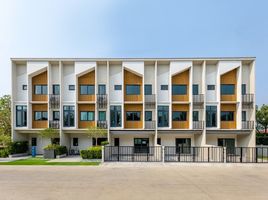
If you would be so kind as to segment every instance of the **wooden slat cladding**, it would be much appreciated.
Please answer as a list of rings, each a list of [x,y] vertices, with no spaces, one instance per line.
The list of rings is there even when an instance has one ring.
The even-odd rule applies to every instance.
[[[95,98],[96,90],[94,95],[81,95],[80,92],[80,85],[94,85],[95,87],[95,70],[92,71],[83,75],[79,77],[78,78],[78,101],[95,101]]]
[[[94,121],[81,121],[80,118],[80,112],[83,111],[91,111],[95,112],[95,104],[78,104],[78,127],[81,128],[85,128],[83,129],[90,127],[94,127],[96,124],[95,120],[96,122],[95,115],[94,117]]]
[[[172,112],[175,111],[186,111],[187,113],[187,120],[185,121],[173,121],[172,119],[172,128],[175,129],[189,129],[189,104],[173,104],[172,107]]]
[[[234,121],[221,121],[221,129],[236,129],[236,104],[221,104],[221,111],[234,111]]]
[[[236,92],[237,88],[237,69],[235,69],[222,75],[221,76],[221,84],[234,84],[235,86],[235,94],[233,95],[221,95],[221,101],[235,101],[237,100],[237,96]]]
[[[35,114],[34,115],[35,111],[48,111],[48,105],[46,104],[32,104],[32,128],[48,128],[48,120],[44,121],[36,121],[34,120]]]
[[[143,105],[141,104],[125,104],[124,107],[125,110],[124,115],[124,120],[125,128],[132,129],[142,129],[143,127]],[[127,121],[126,118],[126,112],[128,112],[129,111],[136,111],[140,112],[140,121]]]
[[[189,70],[187,70],[183,72],[173,76],[172,79],[172,85],[178,85],[178,84],[182,85],[186,85],[187,87],[187,94],[185,95],[172,95],[172,101],[189,101]],[[171,89],[172,91],[172,88]]]
[[[142,77],[130,72],[126,70],[124,70],[124,101],[129,101],[131,102],[140,101],[138,102],[143,101],[142,95],[143,91]],[[140,95],[126,95],[126,85],[140,85]]]
[[[47,101],[48,99],[48,95],[36,95],[35,92],[35,85],[48,85],[48,75],[46,70],[45,72],[43,72],[33,77],[32,78],[32,101]]]

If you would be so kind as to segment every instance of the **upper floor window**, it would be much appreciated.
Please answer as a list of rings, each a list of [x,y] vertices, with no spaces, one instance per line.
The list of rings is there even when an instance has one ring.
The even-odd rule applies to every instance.
[[[168,127],[169,125],[169,106],[158,106],[158,127]]]
[[[73,146],[78,146],[78,138],[73,138]]]
[[[110,106],[110,126],[113,127],[121,127],[121,106]]]
[[[145,111],[145,121],[152,121],[152,111]]]
[[[235,92],[235,85],[233,84],[221,84],[221,95],[233,95]]]
[[[193,121],[199,121],[199,111],[193,111]]]
[[[148,84],[147,84],[145,85],[144,86],[144,94],[147,95],[152,95],[152,85]]]
[[[39,95],[46,95],[47,93],[47,85],[35,85],[34,88],[34,94]]]
[[[221,121],[234,121],[234,112],[232,111],[221,111]]]
[[[114,85],[114,90],[122,90],[122,85]]]
[[[69,89],[70,91],[74,91],[75,89],[75,85],[69,85]]]
[[[161,85],[161,90],[168,90],[168,85]]]
[[[94,95],[95,93],[95,86],[93,85],[80,85],[80,94],[83,95]]]
[[[106,121],[106,111],[99,111],[99,115],[98,118],[99,116],[99,121]]]
[[[63,106],[63,123],[64,127],[74,127],[74,123],[75,119],[74,114],[75,107],[73,106]]]
[[[199,88],[198,84],[194,84],[192,90],[193,88],[193,95],[198,95],[199,93]]]
[[[27,85],[22,85],[22,90],[27,90]]]
[[[186,95],[187,93],[187,85],[172,85],[172,95]]]
[[[140,121],[140,117],[141,113],[138,111],[129,111],[131,112],[126,112],[126,120],[129,121]]]
[[[94,111],[81,111],[80,114],[80,121],[94,121]]]
[[[172,114],[172,120],[175,121],[186,121],[187,119],[187,112],[185,111],[173,111]]]
[[[129,95],[140,95],[140,85],[126,85],[126,94]]]
[[[242,121],[246,121],[247,117],[246,116],[246,111],[242,111]]]
[[[242,94],[242,95],[246,95],[246,84],[242,84],[242,89],[241,87],[242,91],[241,90]]]
[[[206,127],[217,127],[217,106],[206,106]]]
[[[23,105],[20,105],[16,106],[16,126],[19,127],[26,127],[27,125],[27,106]]]
[[[52,86],[53,94],[54,95],[60,95],[60,85],[59,84],[55,84]]]
[[[207,85],[207,90],[215,90],[215,85]]]
[[[34,114],[34,120],[37,121],[44,121],[48,120],[48,118],[47,111],[35,111]]]
[[[105,95],[106,93],[106,85],[102,84],[98,85],[98,94],[101,95]]]
[[[60,112],[58,111],[53,111],[53,121],[59,121],[60,119]]]

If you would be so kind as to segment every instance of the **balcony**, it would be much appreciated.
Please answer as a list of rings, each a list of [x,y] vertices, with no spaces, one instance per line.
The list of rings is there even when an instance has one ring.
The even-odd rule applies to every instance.
[[[50,94],[49,97],[49,104],[50,108],[55,109],[59,109],[60,107],[60,95],[58,95]]]
[[[199,94],[197,95],[193,95],[193,103],[198,104],[203,104],[204,102],[204,94]]]
[[[155,129],[156,127],[156,123],[153,119],[153,121],[145,121],[145,129]]]
[[[254,128],[254,121],[242,121],[242,129],[249,130],[253,130]]]
[[[156,107],[155,106],[155,102],[156,102],[155,98],[155,94],[151,94],[153,95],[145,95],[145,107],[149,109],[152,108]]]
[[[107,129],[108,127],[107,121],[97,121],[97,126],[98,128]]]
[[[193,129],[199,130],[203,130],[204,128],[204,121],[193,121]]]
[[[58,129],[60,128],[60,121],[52,120],[50,120],[49,123],[49,128]]]
[[[106,109],[107,107],[107,94],[97,94],[97,102],[98,108],[102,109]]]
[[[245,104],[252,104],[254,100],[254,94],[245,94],[243,95],[242,96],[242,103]]]

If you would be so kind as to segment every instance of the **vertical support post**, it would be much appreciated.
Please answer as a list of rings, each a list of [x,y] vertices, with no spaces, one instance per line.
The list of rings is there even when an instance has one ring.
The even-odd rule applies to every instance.
[[[104,163],[104,146],[102,146],[102,163]]]
[[[180,146],[178,146],[178,162],[180,162]]]
[[[120,153],[120,149],[118,145],[117,152],[117,161],[121,160],[119,158]]]
[[[240,161],[242,164],[242,159],[243,149],[242,148],[244,147],[240,147]]]
[[[258,163],[258,147],[255,147],[255,162]]]
[[[208,162],[210,162],[210,147],[208,147]]]
[[[227,154],[226,147],[223,147],[223,162],[226,163],[227,161]]]
[[[161,146],[162,154],[161,153],[162,159],[163,164],[165,161],[165,146]]]

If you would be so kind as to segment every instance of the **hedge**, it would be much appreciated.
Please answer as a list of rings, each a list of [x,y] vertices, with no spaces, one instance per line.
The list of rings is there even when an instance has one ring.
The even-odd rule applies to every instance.
[[[12,142],[10,146],[10,154],[14,154],[27,153],[28,151],[28,142],[26,141],[22,141],[20,142]]]
[[[98,146],[94,147],[89,147],[89,149],[87,150],[82,150],[81,149],[80,154],[83,159],[101,159],[102,157],[102,148],[101,146]]]
[[[45,148],[44,146],[44,150],[54,150],[56,155],[60,155],[67,154],[68,152],[67,148],[66,146],[62,146],[54,144],[51,144],[47,145]]]
[[[2,148],[4,149],[0,149],[0,158],[4,158],[9,156],[9,150],[6,148]]]

